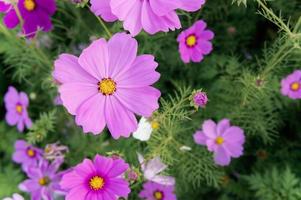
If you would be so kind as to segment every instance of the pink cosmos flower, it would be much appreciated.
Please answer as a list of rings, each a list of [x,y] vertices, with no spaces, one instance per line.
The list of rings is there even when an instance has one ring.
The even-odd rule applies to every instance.
[[[287,96],[292,99],[300,99],[301,97],[301,70],[296,70],[291,74],[286,77],[287,78],[282,79],[281,84],[281,91],[282,95]]]
[[[81,163],[74,167],[71,172],[65,174],[60,184],[63,188],[67,190],[66,200],[116,200],[120,197],[126,197],[130,192],[129,184],[123,177],[124,173],[130,166],[121,159],[114,160],[111,158],[104,157],[99,155],[96,155],[93,161],[86,159]]]
[[[152,159],[147,162],[144,159],[142,155],[138,153],[138,159],[141,166],[141,168],[143,172],[144,178],[149,181],[155,182],[164,185],[175,185],[175,179],[174,177],[161,175],[161,173],[168,167],[161,161],[160,157],[156,157]]]
[[[175,200],[177,199],[175,194],[174,193],[174,186],[170,186],[162,185],[154,182],[148,181],[150,182],[146,182],[143,186],[143,190],[139,193],[139,197],[146,200]]]
[[[137,122],[134,113],[147,117],[150,117],[155,110],[159,108],[158,101],[160,95],[160,91],[150,86],[158,80],[161,75],[155,71],[158,64],[154,61],[153,55],[145,55],[137,56],[137,41],[127,34],[123,33],[117,33],[107,42],[103,39],[96,40],[87,48],[82,53],[79,58],[68,54],[62,54],[55,62],[55,69],[53,73],[54,78],[60,82],[59,91],[63,104],[71,114],[76,116],[76,124],[83,126],[84,132],[91,132],[95,134],[100,134],[106,125],[115,140],[121,136],[129,137],[131,133],[137,129]]]
[[[21,16],[24,23],[22,27],[22,31],[27,37],[31,37],[35,36],[38,29],[42,29],[43,31],[48,32],[52,27],[50,17],[55,13],[56,9],[56,5],[55,0],[12,0],[11,2],[15,3]],[[12,29],[16,27],[20,22],[20,20],[16,11],[11,4],[4,3],[8,0],[0,0],[0,12],[6,13],[3,19],[3,21],[7,28]],[[10,5],[9,9],[6,5]]]
[[[65,192],[59,185],[59,181],[60,183],[61,179],[65,172],[57,172],[62,163],[62,160],[57,160],[51,164],[49,163],[45,160],[40,160],[40,161],[39,165],[32,167],[28,168],[27,174],[29,178],[20,184],[19,187],[22,191],[27,192],[31,194],[31,199],[34,200],[54,200],[54,193],[63,195]]]
[[[17,140],[15,143],[15,151],[13,155],[13,161],[22,165],[23,170],[26,171],[29,166],[35,166],[37,165],[39,160],[42,158],[42,154],[43,152],[42,150],[31,145],[27,143],[23,140]]]
[[[217,124],[211,120],[206,120],[202,126],[202,130],[198,131],[194,134],[194,141],[198,144],[202,145],[206,145],[209,151],[214,152],[214,159],[215,163],[222,166],[229,165],[232,157],[236,158],[240,157],[243,153],[243,146],[245,139],[244,133],[242,129],[236,126],[231,126],[229,119],[223,119]]]
[[[179,50],[181,57],[181,58],[184,63],[189,63],[191,59],[194,62],[199,62],[203,60],[205,54],[206,55],[207,55],[213,50],[212,43],[209,41],[212,40],[214,36],[214,33],[206,28],[206,24],[203,20],[199,20],[194,23],[191,27],[184,31],[178,36],[177,40],[179,44]]]
[[[176,13],[176,9],[180,9],[191,12],[196,11],[205,3],[205,0],[176,0],[172,1],[154,0],[113,0],[115,1],[107,0],[91,0],[92,5],[91,9],[96,15],[100,16],[105,20],[110,22],[118,19],[123,22],[124,29],[128,30],[133,36],[137,35],[143,29],[150,34],[154,34],[160,31],[168,32],[170,28],[172,30],[181,28],[180,20]]]
[[[28,129],[32,126],[32,122],[28,115],[27,110],[27,108],[29,104],[29,100],[27,94],[23,92],[18,93],[16,89],[14,87],[10,86],[7,93],[5,94],[4,99],[6,110],[7,110],[5,118],[7,123],[12,126],[17,125],[17,129],[21,132],[23,132],[25,125]]]

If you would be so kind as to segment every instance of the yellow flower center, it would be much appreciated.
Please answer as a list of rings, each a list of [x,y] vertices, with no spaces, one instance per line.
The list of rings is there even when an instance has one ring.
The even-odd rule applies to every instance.
[[[163,196],[164,197],[162,192],[161,191],[157,191],[155,192],[154,193],[154,198],[157,200],[163,200]]]
[[[22,114],[23,108],[21,105],[16,105],[16,109],[17,113]]]
[[[35,1],[33,0],[25,0],[24,2],[24,6],[27,11],[33,11],[35,9],[36,5]]]
[[[34,157],[35,155],[35,151],[31,149],[28,149],[27,151],[27,155],[30,157]]]
[[[216,143],[216,144],[220,145],[224,143],[224,138],[223,138],[219,136],[218,136],[215,141]]]
[[[296,91],[298,91],[300,88],[300,83],[299,82],[296,82],[292,83],[290,87],[291,87],[291,90]]]
[[[152,121],[151,124],[152,129],[156,129],[154,130],[159,129],[160,124],[156,121]]]
[[[102,93],[102,94],[107,96],[108,95],[112,95],[116,90],[116,83],[110,78],[105,78],[101,80],[98,84],[99,92]]]
[[[89,185],[92,190],[97,191],[103,188],[104,184],[105,184],[104,179],[99,176],[95,176],[91,178],[89,182]]]
[[[192,47],[196,45],[197,41],[197,39],[195,35],[191,35],[187,37],[186,41],[186,45],[190,47]]]
[[[45,186],[49,184],[50,182],[50,181],[49,177],[45,176],[45,177],[39,179],[39,183],[41,186]]]

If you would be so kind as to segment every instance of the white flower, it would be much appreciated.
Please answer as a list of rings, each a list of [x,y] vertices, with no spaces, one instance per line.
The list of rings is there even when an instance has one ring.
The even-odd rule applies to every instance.
[[[1,200],[24,200],[24,198],[20,195],[16,193],[14,193],[12,197],[13,198],[9,197],[4,198]]]
[[[133,137],[141,141],[148,141],[150,138],[151,134],[154,129],[158,129],[159,127],[159,126],[158,122],[155,121],[151,122],[147,119],[143,117],[139,120],[138,129],[133,133]]]
[[[183,145],[183,146],[180,147],[180,150],[183,151],[191,151],[191,147]]]
[[[137,153],[139,162],[144,175],[145,179],[161,184],[166,185],[173,185],[175,184],[175,180],[173,177],[169,176],[160,175],[160,173],[166,169],[167,167],[160,159],[158,156],[152,159],[146,163],[143,156],[139,153]]]

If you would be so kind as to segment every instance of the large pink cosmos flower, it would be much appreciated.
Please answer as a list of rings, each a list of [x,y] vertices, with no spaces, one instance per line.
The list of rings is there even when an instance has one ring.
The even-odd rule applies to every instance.
[[[155,71],[158,64],[154,61],[153,55],[145,55],[137,56],[137,41],[127,34],[123,33],[117,33],[107,42],[103,39],[96,40],[87,48],[83,51],[79,58],[68,54],[62,54],[55,62],[54,78],[61,83],[59,90],[63,104],[72,115],[76,115],[76,124],[83,126],[84,132],[91,132],[95,134],[100,134],[106,125],[115,140],[121,136],[129,137],[131,132],[137,130],[137,122],[134,113],[146,117],[150,117],[155,110],[159,108],[158,101],[160,95],[160,91],[150,86],[158,80],[161,75]]]
[[[202,20],[198,20],[198,21],[194,23],[191,27],[186,30],[185,30],[178,36],[177,40],[179,44],[179,50],[181,57],[181,58],[184,63],[189,63],[191,59],[194,62],[199,62],[203,60],[204,56],[204,55],[208,55],[212,50],[213,48],[212,43],[209,41],[212,40],[214,36],[214,33],[210,30],[206,29],[207,24]]]
[[[167,32],[169,31],[169,29],[173,30],[181,28],[181,24],[179,18],[176,13],[176,9],[180,9],[191,12],[198,10],[205,2],[205,0],[175,0],[171,1],[159,0],[113,0],[115,1],[107,0],[91,0],[92,5],[91,9],[96,15],[100,16],[105,20],[110,22],[118,19],[123,22],[124,29],[128,30],[134,36],[138,34],[143,29],[150,34],[154,34],[160,31]]]
[[[116,200],[120,197],[126,197],[130,192],[129,183],[122,178],[122,176],[130,166],[121,159],[116,159],[116,160],[98,155],[96,155],[93,161],[86,159],[81,163],[74,167],[72,171],[64,175],[60,184],[62,188],[67,190],[66,200]]]
[[[232,157],[236,158],[240,157],[243,153],[243,146],[245,139],[244,133],[242,129],[236,126],[231,126],[229,119],[223,119],[217,124],[211,120],[206,120],[202,126],[202,130],[198,131],[194,134],[194,141],[198,144],[202,145],[206,145],[209,151],[214,152],[214,159],[215,163],[222,166],[229,165]]]

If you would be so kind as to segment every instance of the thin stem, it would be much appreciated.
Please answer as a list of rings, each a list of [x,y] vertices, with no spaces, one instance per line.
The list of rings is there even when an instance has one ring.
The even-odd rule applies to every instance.
[[[16,3],[14,3],[13,6],[19,20],[21,24],[21,27],[23,27],[24,21],[22,17],[19,9]]]
[[[101,25],[104,29],[108,37],[111,38],[112,36],[112,34],[109,30],[106,25],[103,21],[99,16],[95,15],[98,20],[99,21]],[[87,7],[91,10],[90,6],[88,4]]]

